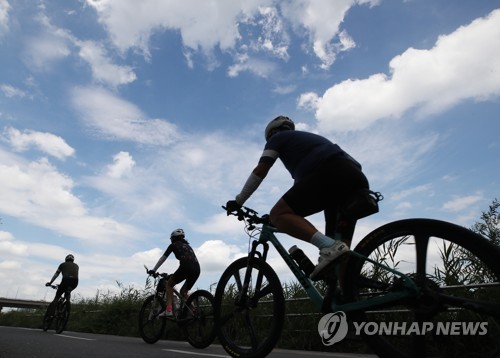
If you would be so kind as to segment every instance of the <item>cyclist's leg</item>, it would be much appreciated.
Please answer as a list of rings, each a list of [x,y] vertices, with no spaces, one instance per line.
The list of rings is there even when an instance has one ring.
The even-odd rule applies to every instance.
[[[180,290],[180,293],[184,301],[187,301],[189,294],[189,290],[193,287],[200,275],[200,269],[199,265],[197,266],[190,266],[189,272],[183,285]]]

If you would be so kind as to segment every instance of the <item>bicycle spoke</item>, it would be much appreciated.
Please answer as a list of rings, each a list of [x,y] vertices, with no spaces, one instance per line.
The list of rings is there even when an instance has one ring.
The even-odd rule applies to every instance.
[[[249,316],[250,315],[247,311],[244,315],[244,319],[246,324],[246,328],[248,331],[250,337],[251,345],[252,349],[257,349],[257,348],[259,344],[258,336],[254,328],[252,321]]]
[[[427,251],[429,239],[429,236],[424,233],[420,232],[415,235],[416,253],[415,251],[416,257],[416,278],[421,281],[425,280],[426,276]]]
[[[264,288],[258,289],[255,290],[257,291],[255,294],[252,298],[254,301],[257,301],[266,296],[272,293],[272,287],[268,284],[263,287]]]

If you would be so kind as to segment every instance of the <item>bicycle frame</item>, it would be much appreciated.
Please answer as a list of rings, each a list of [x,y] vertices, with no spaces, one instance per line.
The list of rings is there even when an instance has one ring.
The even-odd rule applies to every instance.
[[[322,310],[324,298],[315,286],[310,278],[306,276],[276,237],[274,233],[279,232],[278,228],[264,224],[258,239],[255,239],[252,243],[252,248],[248,256],[249,261],[259,256],[266,262],[269,246],[268,241],[273,245],[286,263],[303,288],[319,310]],[[413,281],[406,275],[398,271],[387,266],[372,260],[354,251],[350,251],[349,253],[359,258],[370,262],[402,278],[403,286],[406,289],[387,293],[382,296],[371,298],[365,300],[345,303],[338,303],[335,295],[330,308],[332,312],[340,311],[349,312],[358,311],[385,305],[402,299],[408,297],[413,297],[417,295],[420,290]],[[251,272],[247,267],[243,289],[242,296],[246,295]],[[256,287],[260,287],[262,283],[262,276],[260,273],[257,279]],[[256,251],[260,244],[263,248],[263,252]]]

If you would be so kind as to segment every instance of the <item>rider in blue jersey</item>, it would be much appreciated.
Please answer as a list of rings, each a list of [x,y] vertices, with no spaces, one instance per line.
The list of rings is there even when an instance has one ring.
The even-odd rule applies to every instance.
[[[357,220],[346,220],[340,228],[335,228],[337,210],[339,205],[347,199],[350,194],[360,189],[369,188],[368,180],[362,172],[360,164],[336,144],[317,134],[295,130],[294,122],[289,117],[279,116],[271,121],[267,126],[265,132],[266,145],[259,161],[236,198],[227,202],[226,207],[228,214],[241,207],[259,186],[278,157],[294,179],[294,184],[279,200],[270,211],[270,220],[280,231],[319,247],[319,257],[318,264],[310,275],[311,279],[318,279],[322,270],[343,253],[348,251],[350,243],[337,240],[333,237],[336,230],[342,230],[343,237],[351,238]],[[317,230],[305,217],[324,211],[326,225],[324,234]]]

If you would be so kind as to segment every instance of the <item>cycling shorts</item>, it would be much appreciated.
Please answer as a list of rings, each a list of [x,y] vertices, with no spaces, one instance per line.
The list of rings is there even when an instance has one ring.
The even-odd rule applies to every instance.
[[[196,264],[191,263],[189,264],[181,264],[176,271],[172,274],[171,279],[173,279],[175,285],[184,280],[186,280],[181,289],[183,291],[189,291],[194,285],[200,275],[200,266]]]
[[[75,289],[78,285],[79,281],[78,278],[70,277],[64,277],[61,281],[57,290],[56,294],[56,298],[58,298],[68,290],[71,291]]]
[[[358,189],[369,188],[369,184],[367,179],[360,169],[353,161],[344,158],[330,157],[321,164],[317,170],[307,176],[302,180],[296,183],[284,194],[282,198],[295,213],[304,217],[320,212],[326,209],[336,208],[341,203],[346,200],[349,194]]]

